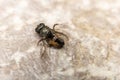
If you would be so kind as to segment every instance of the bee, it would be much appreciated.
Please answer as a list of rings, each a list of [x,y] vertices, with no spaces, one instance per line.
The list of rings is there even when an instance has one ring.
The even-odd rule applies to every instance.
[[[38,42],[38,46],[41,41],[46,41],[47,45],[50,47],[57,48],[58,49],[62,48],[65,44],[65,42],[62,38],[58,36],[58,34],[63,35],[66,37],[67,37],[68,40],[68,38],[65,34],[61,32],[55,31],[55,26],[60,24],[55,24],[53,25],[53,29],[50,28],[43,23],[41,23],[38,25],[37,26],[35,29],[36,33],[38,33],[41,38]]]

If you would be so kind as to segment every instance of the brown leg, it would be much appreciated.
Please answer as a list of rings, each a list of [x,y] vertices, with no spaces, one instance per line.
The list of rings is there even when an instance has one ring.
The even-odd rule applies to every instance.
[[[43,40],[43,44],[41,51],[41,58],[45,55],[46,51],[46,47],[47,47],[44,41]],[[42,49],[45,51],[42,52]],[[44,46],[44,49],[43,48]]]
[[[64,36],[69,40],[69,39],[67,35],[61,32],[55,31],[55,33],[60,34]]]
[[[37,47],[41,41],[45,40],[47,39],[43,38],[39,40],[37,44]]]
[[[60,34],[64,36],[69,40],[68,36],[61,32],[55,31],[55,26],[60,24],[54,24],[53,27],[53,29],[52,29],[55,33]]]
[[[54,24],[53,27],[54,32],[55,30],[55,26],[60,24]]]

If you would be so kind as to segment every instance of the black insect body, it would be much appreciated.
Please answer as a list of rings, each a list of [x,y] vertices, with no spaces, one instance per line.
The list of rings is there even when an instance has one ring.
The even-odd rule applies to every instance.
[[[46,38],[53,38],[54,37],[49,27],[48,27],[44,25],[46,24],[43,23],[39,24],[35,30],[40,36],[40,37],[48,39]]]
[[[68,38],[66,35],[60,32],[55,31],[54,28],[56,25],[58,25],[58,24],[54,24],[53,29],[50,28],[43,23],[40,23],[35,30],[39,35],[42,39],[39,40],[38,45],[41,41],[45,40],[47,42],[48,46],[56,48],[58,48],[58,49],[63,47],[65,43],[63,42],[65,41],[56,34],[59,34],[63,35]]]

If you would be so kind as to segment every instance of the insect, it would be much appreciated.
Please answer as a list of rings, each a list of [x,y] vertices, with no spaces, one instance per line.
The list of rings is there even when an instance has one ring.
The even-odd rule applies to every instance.
[[[41,38],[38,42],[38,45],[42,40],[45,45],[44,41],[46,41],[46,42],[49,47],[53,47],[58,49],[62,48],[65,44],[65,41],[57,34],[64,35],[66,37],[67,37],[68,40],[68,38],[64,33],[56,31],[55,30],[55,26],[59,24],[54,24],[53,29],[50,28],[43,23],[41,23],[38,25],[37,26],[35,29],[35,30],[39,35]]]

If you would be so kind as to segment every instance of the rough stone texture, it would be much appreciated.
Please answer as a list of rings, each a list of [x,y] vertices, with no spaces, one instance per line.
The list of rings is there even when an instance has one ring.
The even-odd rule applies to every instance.
[[[120,0],[0,0],[0,80],[120,80]],[[69,41],[64,38],[66,44],[63,48],[58,50],[56,49],[47,47],[46,50],[42,45],[36,46],[37,42],[40,38],[35,32],[34,30],[39,23],[43,22],[51,28],[56,23],[63,24],[56,27],[56,30],[63,32],[69,37]],[[44,48],[46,52],[42,58],[40,56],[44,50]]]

